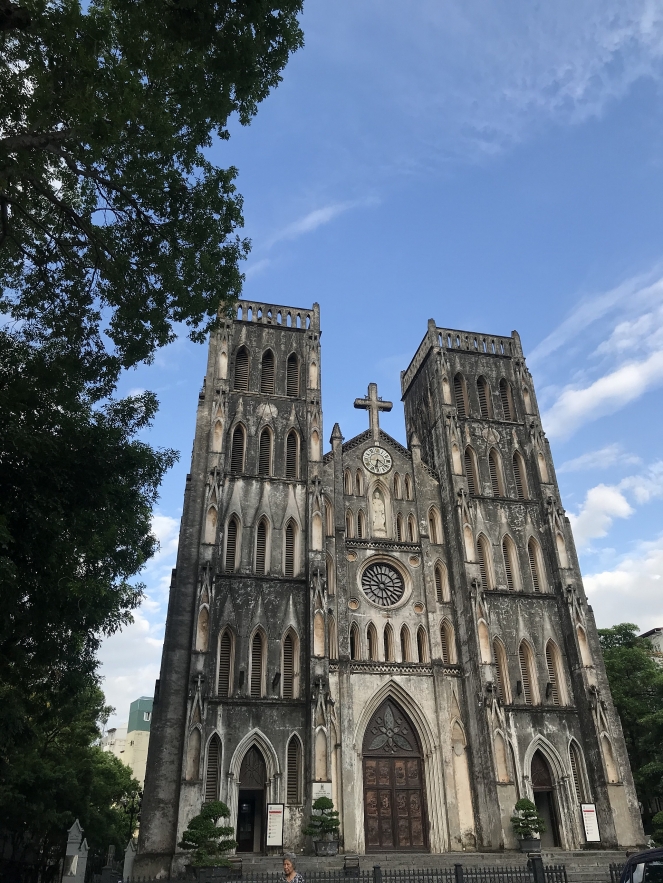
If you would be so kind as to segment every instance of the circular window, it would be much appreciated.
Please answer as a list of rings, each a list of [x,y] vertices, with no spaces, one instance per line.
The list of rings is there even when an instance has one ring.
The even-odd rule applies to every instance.
[[[395,604],[402,599],[405,589],[405,585],[403,577],[399,571],[392,565],[380,562],[367,565],[362,575],[361,582],[363,591],[372,602],[380,606],[387,607]]]

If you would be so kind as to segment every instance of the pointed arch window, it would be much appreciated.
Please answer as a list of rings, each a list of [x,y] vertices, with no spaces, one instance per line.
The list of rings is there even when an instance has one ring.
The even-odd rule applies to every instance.
[[[295,353],[292,353],[288,356],[286,370],[286,394],[290,397],[298,397],[300,384],[299,379],[299,359]]]
[[[569,746],[569,753],[573,784],[576,798],[579,804],[585,802],[585,798],[584,791],[582,773],[582,765],[580,749],[575,741],[572,741]]]
[[[435,579],[436,597],[438,603],[443,603],[449,599],[448,580],[446,568],[440,561],[435,566],[434,575],[435,573]]]
[[[507,675],[508,671],[505,648],[499,638],[493,639],[493,656],[495,668],[496,682],[498,697],[503,704],[511,704],[511,697]]]
[[[221,763],[221,744],[218,735],[214,734],[210,740],[207,753],[207,765],[205,783],[205,802],[215,801],[219,799],[219,794]]]
[[[504,536],[502,543],[502,549],[507,588],[512,591],[520,588],[518,561],[517,553],[515,545],[509,536]]]
[[[325,498],[324,503],[325,525],[325,531],[327,537],[334,537],[334,523],[333,508],[329,500]]]
[[[554,641],[549,640],[546,645],[546,663],[548,674],[548,685],[546,689],[546,698],[555,705],[566,705],[566,695],[563,672],[561,664],[561,658],[558,646]]]
[[[442,658],[442,662],[446,665],[455,663],[455,641],[453,628],[447,618],[441,623],[440,631]]]
[[[403,625],[400,632],[401,656],[401,662],[412,662],[411,645],[411,639],[410,632],[407,625]]]
[[[345,470],[344,477],[344,493],[347,495],[352,495],[353,491],[352,478],[351,474],[349,470]]]
[[[476,460],[474,452],[472,448],[469,446],[465,448],[464,459],[465,473],[468,485],[468,490],[469,494],[474,496],[478,494],[479,487],[476,466]]]
[[[286,478],[291,479],[299,479],[299,436],[295,429],[291,429],[286,438]]]
[[[218,681],[217,693],[220,698],[229,698],[232,690],[234,643],[232,634],[227,627],[221,635],[219,642],[219,658]]]
[[[427,663],[430,661],[428,640],[426,632],[423,626],[419,626],[417,633],[417,645],[418,661],[421,663]]]
[[[581,658],[583,666],[588,667],[593,665],[593,662],[585,629],[582,625],[578,624],[576,630]]]
[[[359,660],[361,657],[359,629],[356,623],[352,623],[350,630],[350,656],[351,660]]]
[[[202,606],[199,612],[197,624],[195,647],[197,651],[206,652],[208,649],[210,622],[209,608],[206,606]]]
[[[549,478],[546,461],[543,453],[539,451],[537,455],[537,460],[540,477],[543,483],[549,483]]]
[[[432,544],[439,544],[441,541],[441,521],[439,511],[434,505],[429,511],[428,515],[429,529],[429,539]]]
[[[376,628],[372,622],[368,624],[367,633],[368,659],[372,661],[378,661],[378,641]]]
[[[395,662],[394,641],[393,629],[390,623],[386,623],[383,634],[384,654],[384,660],[388,662]]]
[[[468,412],[465,382],[464,377],[459,373],[457,373],[454,378],[453,387],[454,385],[454,395],[455,403],[459,417],[464,418],[467,416]]]
[[[295,577],[297,569],[296,565],[297,543],[297,527],[293,521],[289,520],[286,527],[285,536],[284,573],[285,577]]]
[[[275,358],[272,350],[268,348],[263,355],[261,367],[261,386],[260,390],[262,394],[274,395],[275,389]]]
[[[484,535],[480,535],[477,540],[477,554],[481,580],[481,586],[483,590],[488,590],[492,588],[492,575],[490,545],[488,541]]]
[[[416,542],[416,525],[415,520],[413,515],[409,515],[407,523],[408,527],[408,542],[412,543]]]
[[[291,629],[285,635],[282,646],[282,698],[289,699],[297,698],[299,691],[299,643],[297,637]]]
[[[536,699],[535,692],[535,680],[532,650],[526,642],[522,641],[519,647],[519,661],[521,677],[521,683],[522,693],[525,704],[530,705],[535,704]]]
[[[353,514],[351,510],[347,510],[346,515],[346,538],[354,538],[354,518]]]
[[[245,444],[246,435],[243,424],[238,424],[233,431],[231,450],[231,462],[230,467],[232,472],[237,473],[244,472]]]
[[[302,757],[301,743],[296,735],[293,735],[288,742],[286,773],[287,779],[286,792],[288,805],[296,805],[301,803]]]
[[[534,538],[530,538],[528,545],[528,554],[532,583],[534,592],[539,592],[544,590],[542,569],[541,564],[540,548],[537,542]]]
[[[365,515],[363,511],[359,510],[357,517],[357,536],[360,540],[366,538],[366,524]]]
[[[239,528],[239,523],[236,516],[232,516],[227,524],[226,535],[225,572],[233,572],[237,569]]]
[[[272,435],[269,429],[265,427],[260,434],[259,445],[259,455],[258,474],[264,476],[269,476],[272,472]]]
[[[399,473],[395,473],[394,478],[394,495],[395,499],[402,499],[402,484],[401,477]]]
[[[238,349],[236,354],[235,361],[234,388],[237,391],[248,391],[249,387],[249,353],[247,348],[243,346]]]
[[[328,617],[328,629],[329,651],[329,658],[333,660],[337,660],[339,655],[338,648],[338,638],[335,618],[331,614]]]
[[[501,401],[505,420],[510,422],[514,420],[514,411],[512,393],[510,385],[506,379],[502,378],[499,385]]]
[[[413,494],[412,481],[410,475],[406,474],[404,479],[405,495],[405,499],[409,501],[413,501]]]
[[[264,634],[260,628],[254,634],[251,645],[251,651],[250,696],[253,698],[263,698],[265,691],[265,639]]]
[[[265,575],[267,572],[267,551],[269,528],[267,519],[263,517],[259,521],[256,533],[255,568],[256,575]]]
[[[363,474],[361,470],[357,470],[356,474],[355,483],[355,488],[356,494],[360,496],[364,494],[364,479]]]
[[[504,496],[504,487],[502,474],[500,456],[494,448],[490,450],[488,459],[492,490],[493,496]]]
[[[481,376],[477,380],[477,389],[481,415],[482,419],[492,419],[492,403],[490,387],[485,377]]]
[[[326,566],[327,588],[328,596],[333,597],[335,593],[335,584],[336,578],[334,561],[331,555],[327,554],[326,557]]]
[[[516,491],[516,495],[518,499],[529,499],[525,462],[519,452],[515,452],[513,456],[513,468]]]
[[[396,520],[396,530],[397,542],[404,542],[404,526],[402,514],[398,513]]]

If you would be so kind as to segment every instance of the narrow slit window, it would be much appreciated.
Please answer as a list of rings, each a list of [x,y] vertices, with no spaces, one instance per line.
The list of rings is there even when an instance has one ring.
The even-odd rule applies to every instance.
[[[249,387],[249,354],[246,347],[240,347],[236,354],[235,363],[234,389],[237,391],[248,391]]]
[[[584,789],[582,784],[581,771],[581,766],[580,753],[577,745],[573,742],[569,746],[570,761],[573,781],[574,789],[578,803],[584,803]]]
[[[205,802],[211,802],[219,799],[220,771],[220,760],[221,750],[220,741],[216,733],[209,742],[207,757],[207,767],[205,783]]]
[[[463,418],[467,417],[467,413],[464,384],[464,380],[460,374],[456,374],[454,378],[454,391],[455,403],[459,417]]]
[[[259,443],[259,465],[258,469],[259,475],[266,476],[271,475],[271,464],[272,458],[271,453],[272,451],[271,434],[268,428],[264,428],[261,433]]]
[[[365,539],[366,535],[365,517],[364,512],[360,510],[357,516],[357,537],[360,539]]]
[[[263,355],[261,370],[261,394],[273,395],[275,391],[275,360],[273,351],[269,348]]]
[[[232,639],[227,629],[222,634],[219,646],[219,669],[218,694],[220,698],[228,698],[231,694],[231,686],[232,648]]]
[[[531,663],[531,653],[527,645],[523,641],[519,648],[519,660],[521,676],[522,692],[525,704],[529,705],[533,704],[532,678]]]
[[[418,661],[421,663],[426,663],[429,661],[428,644],[427,634],[423,626],[420,626],[417,631],[417,643]]]
[[[528,495],[524,462],[520,454],[516,452],[513,457],[513,468],[516,491],[516,495],[518,499],[527,499]]]
[[[232,472],[237,473],[243,472],[244,468],[245,442],[245,434],[244,427],[239,423],[233,431],[231,453],[231,462],[230,467]]]
[[[479,377],[477,381],[477,389],[479,401],[481,417],[484,419],[490,419],[492,416],[490,405],[491,405],[489,385],[484,377]]]
[[[350,656],[351,660],[356,660],[360,659],[360,651],[359,632],[357,624],[353,623],[350,630]]]
[[[507,588],[510,590],[516,590],[516,581],[515,579],[516,573],[515,548],[508,537],[504,537],[502,544],[503,556]]]
[[[367,630],[368,655],[368,659],[374,661],[378,661],[378,649],[377,632],[373,623],[370,623]]]
[[[505,421],[513,421],[513,405],[510,385],[506,379],[502,378],[499,385],[500,391],[500,395]]]
[[[401,658],[402,662],[411,662],[410,632],[407,626],[403,625],[400,632],[401,654]]]
[[[489,555],[490,553],[487,540],[481,535],[477,541],[477,546],[478,560],[481,579],[481,586],[483,590],[487,590],[491,588]]]
[[[495,450],[491,449],[489,456],[489,469],[491,481],[492,492],[494,496],[503,496],[503,490],[502,486],[500,465],[499,461],[499,457]]]
[[[286,478],[291,479],[299,479],[298,446],[298,436],[295,430],[291,430],[288,434],[286,440]]]
[[[257,528],[255,564],[255,571],[257,575],[266,575],[266,569],[267,534],[268,533],[267,523],[264,518],[260,520]]]
[[[250,694],[252,698],[262,698],[263,694],[263,661],[264,655],[263,636],[259,630],[253,637],[251,649],[251,669]]]
[[[532,583],[534,592],[540,592],[542,587],[540,567],[539,561],[538,546],[534,539],[530,539],[528,543],[528,553],[530,568]]]
[[[441,626],[440,634],[441,640],[442,660],[445,665],[451,664],[453,659],[453,632],[449,622],[445,620]]]
[[[286,394],[290,397],[299,397],[299,360],[295,353],[291,353],[287,359],[286,376]]]
[[[437,564],[435,567],[435,580],[436,596],[438,603],[443,603],[446,599],[446,575],[441,564]]]
[[[238,524],[237,520],[233,516],[228,523],[227,528],[225,566],[225,572],[232,572],[236,570],[237,566],[237,556]]]
[[[289,521],[286,527],[285,538],[285,551],[284,574],[287,577],[295,577],[295,571],[296,536],[296,528],[293,522]]]
[[[301,789],[300,785],[301,773],[301,746],[299,740],[296,736],[292,736],[288,744],[287,753],[287,803],[290,805],[296,805],[301,802],[300,797]]]
[[[282,684],[283,698],[292,699],[294,695],[294,668],[295,664],[294,645],[292,634],[288,633],[285,638],[283,644],[283,659]]]
[[[503,646],[499,640],[495,639],[493,643],[493,653],[496,677],[496,682],[498,697],[503,704],[508,704],[509,702],[506,661],[506,655]]]
[[[475,496],[478,494],[478,483],[473,452],[470,447],[465,448],[464,460],[465,470],[468,487],[468,491],[470,495]]]

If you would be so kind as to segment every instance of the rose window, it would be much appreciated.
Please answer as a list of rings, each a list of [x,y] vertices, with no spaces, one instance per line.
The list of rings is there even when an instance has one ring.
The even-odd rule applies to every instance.
[[[405,586],[402,575],[394,566],[384,563],[375,563],[368,566],[364,571],[362,577],[362,588],[367,597],[375,604],[386,607],[396,604],[403,597]]]

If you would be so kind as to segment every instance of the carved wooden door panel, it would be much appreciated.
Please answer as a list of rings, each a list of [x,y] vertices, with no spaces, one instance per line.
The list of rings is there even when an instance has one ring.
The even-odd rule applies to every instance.
[[[400,708],[388,699],[377,711],[368,725],[364,741],[363,764],[366,851],[386,851],[426,850],[427,845],[427,823],[421,754],[416,732]]]

